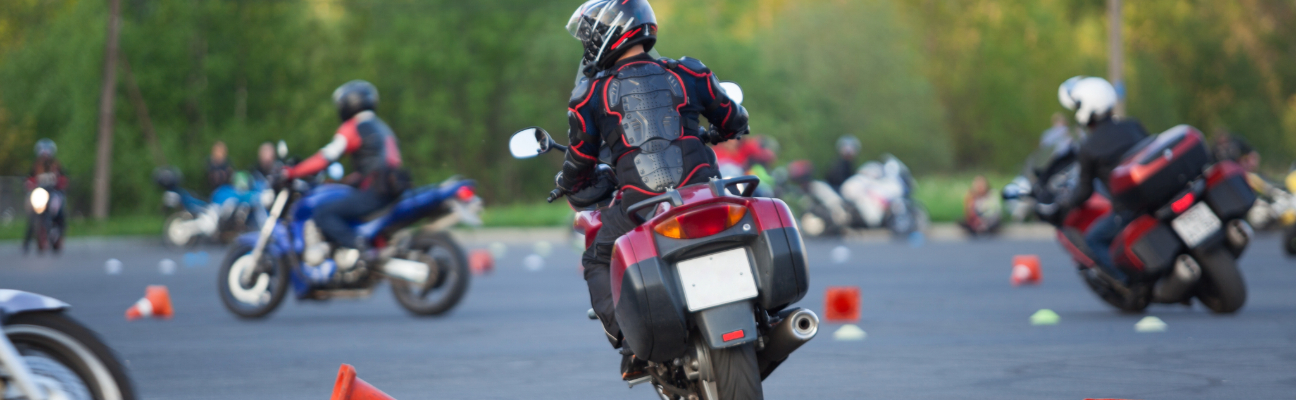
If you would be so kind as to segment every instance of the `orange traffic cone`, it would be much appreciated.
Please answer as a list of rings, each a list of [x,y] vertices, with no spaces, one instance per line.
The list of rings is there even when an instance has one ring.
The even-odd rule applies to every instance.
[[[470,269],[474,275],[483,275],[491,273],[494,267],[494,258],[490,251],[486,249],[479,249],[474,251],[470,254],[469,259]]]
[[[1040,284],[1042,277],[1039,258],[1034,255],[1019,255],[1014,257],[1012,263],[1013,265],[1010,280],[1013,286],[1019,286],[1025,284]]]
[[[828,287],[826,291],[825,302],[825,320],[828,322],[855,322],[859,320],[860,316],[860,289],[857,287]]]
[[[356,376],[356,371],[350,364],[342,364],[337,377],[331,398],[331,400],[395,400],[395,399]]]
[[[167,288],[161,285],[151,285],[147,287],[145,297],[138,301],[126,311],[126,319],[133,320],[149,317],[168,319],[173,316],[173,309]]]

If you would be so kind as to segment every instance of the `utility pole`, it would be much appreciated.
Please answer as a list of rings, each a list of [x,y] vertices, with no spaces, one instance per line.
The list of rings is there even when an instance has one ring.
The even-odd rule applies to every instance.
[[[1118,101],[1114,111],[1114,117],[1125,117],[1125,84],[1123,78],[1123,69],[1124,61],[1122,31],[1123,22],[1122,15],[1122,0],[1107,0],[1109,29],[1109,53],[1108,78],[1115,87],[1118,95]]]
[[[109,17],[105,51],[104,74],[99,109],[97,157],[94,178],[92,213],[95,219],[102,220],[107,218],[109,211],[110,184],[112,157],[112,149],[114,118],[114,104],[116,85],[116,72],[118,52],[118,42],[120,23],[120,0],[109,0]]]

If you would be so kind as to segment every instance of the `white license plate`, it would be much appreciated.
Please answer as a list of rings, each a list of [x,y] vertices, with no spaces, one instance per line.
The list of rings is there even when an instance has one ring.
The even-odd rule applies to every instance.
[[[757,297],[757,290],[746,249],[740,248],[678,262],[676,267],[689,311],[695,311]]]
[[[1211,235],[1219,230],[1222,225],[1220,220],[1204,201],[1193,206],[1183,214],[1175,218],[1171,224],[1174,230],[1190,248],[1194,248]]]

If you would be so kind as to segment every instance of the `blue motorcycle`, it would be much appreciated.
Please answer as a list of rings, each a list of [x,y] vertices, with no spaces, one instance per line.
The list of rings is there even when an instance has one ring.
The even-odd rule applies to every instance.
[[[263,198],[272,198],[273,192],[268,189],[264,180],[254,179],[246,172],[235,173],[232,184],[223,185],[215,189],[209,202],[195,196],[180,186],[180,172],[173,168],[160,168],[154,171],[154,180],[164,189],[163,204],[171,211],[163,224],[163,237],[166,244],[175,247],[184,247],[192,245],[202,240],[215,239],[227,244],[235,237],[262,223],[265,219],[266,213]]]
[[[315,184],[298,179],[275,195],[266,221],[259,231],[242,235],[236,240],[223,261],[218,281],[221,300],[229,311],[242,318],[261,318],[273,311],[282,301],[290,285],[298,300],[367,297],[381,281],[390,280],[397,301],[414,315],[440,315],[452,309],[466,292],[470,275],[464,250],[448,233],[449,228],[459,223],[479,225],[482,201],[475,193],[475,182],[453,178],[445,182],[408,191],[391,206],[362,220],[352,221],[353,229],[380,254],[371,266],[351,251],[341,250],[325,238],[311,218],[317,206],[345,196],[355,189],[349,186],[329,183]]]

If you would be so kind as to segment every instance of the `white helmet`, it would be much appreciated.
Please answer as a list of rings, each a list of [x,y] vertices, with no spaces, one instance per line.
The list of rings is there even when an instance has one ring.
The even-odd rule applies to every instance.
[[[1117,95],[1113,86],[1103,78],[1077,76],[1067,80],[1059,88],[1059,102],[1068,109],[1076,112],[1076,120],[1082,125],[1086,125],[1111,112],[1117,103]]]

